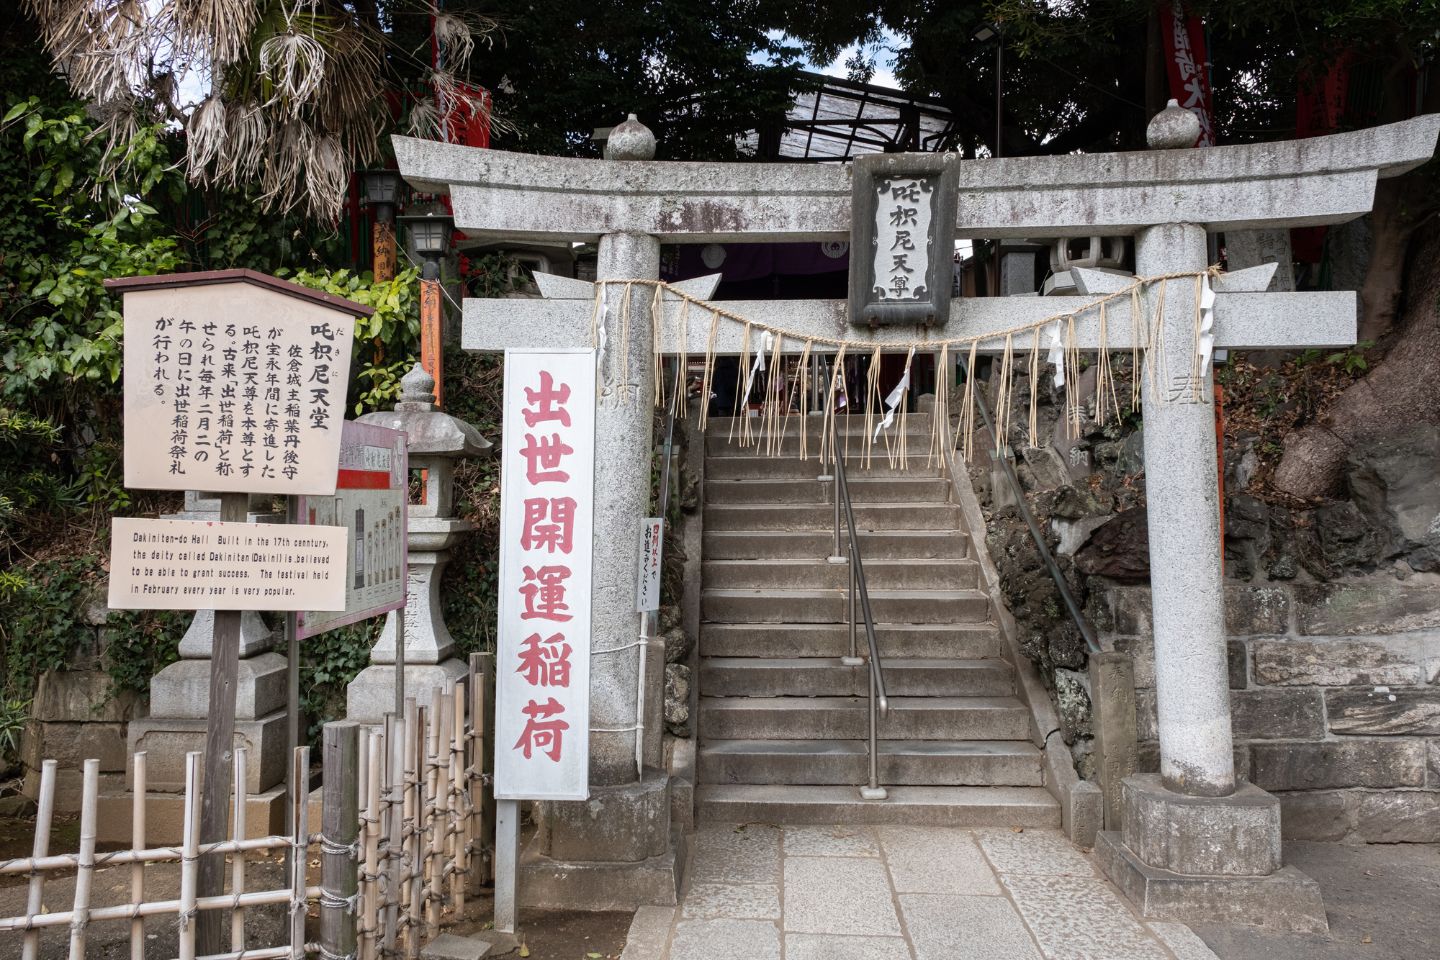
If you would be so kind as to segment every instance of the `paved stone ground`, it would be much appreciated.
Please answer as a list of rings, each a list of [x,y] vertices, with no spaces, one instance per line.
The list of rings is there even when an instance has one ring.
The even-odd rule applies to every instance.
[[[1320,883],[1330,926],[1328,935],[1305,935],[1278,933],[1257,928],[1196,924],[1195,930],[1222,960],[1437,960],[1440,950],[1440,844],[1351,845],[1294,841],[1284,842],[1285,861],[1299,868]]]
[[[698,830],[686,893],[667,928],[658,929],[647,955],[673,960],[966,960],[1215,960],[1215,955],[1185,925],[1140,922],[1117,890],[1101,877],[1089,858],[1054,830],[964,829],[911,826],[790,826],[708,824]]]

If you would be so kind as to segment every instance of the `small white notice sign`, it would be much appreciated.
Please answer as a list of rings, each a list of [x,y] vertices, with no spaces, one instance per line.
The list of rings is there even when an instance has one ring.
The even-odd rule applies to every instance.
[[[640,554],[636,612],[641,613],[653,612],[660,608],[661,570],[664,520],[658,517],[643,520],[640,534]]]
[[[293,526],[262,524],[133,518],[114,518],[113,522],[107,604],[114,609],[313,610],[339,610],[344,608],[347,541],[347,528],[335,526]]]
[[[497,799],[585,800],[589,797],[588,781],[595,397],[595,362],[591,350],[506,351],[504,379],[498,634],[496,665],[495,795]]]

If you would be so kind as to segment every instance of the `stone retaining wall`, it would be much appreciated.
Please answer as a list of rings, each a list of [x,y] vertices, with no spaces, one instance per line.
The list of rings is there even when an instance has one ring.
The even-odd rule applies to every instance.
[[[1238,774],[1282,799],[1284,835],[1289,838],[1362,842],[1440,842],[1440,578],[1417,574],[1403,581],[1387,573],[1323,583],[1228,584],[1226,594],[1232,712]],[[1094,609],[1105,646],[1132,654],[1134,665],[1140,770],[1159,770],[1149,588],[1112,585]]]

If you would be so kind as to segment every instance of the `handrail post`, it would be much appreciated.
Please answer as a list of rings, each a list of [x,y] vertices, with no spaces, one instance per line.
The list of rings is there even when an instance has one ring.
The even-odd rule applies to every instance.
[[[857,586],[856,553],[853,546],[849,554],[848,607],[848,655],[841,658],[842,665],[851,666],[859,666],[865,662],[858,654],[857,633]]]
[[[860,789],[862,800],[885,800],[888,796],[888,791],[878,783],[878,721],[876,671],[877,667],[873,663],[867,673],[869,682],[868,721],[869,785]]]

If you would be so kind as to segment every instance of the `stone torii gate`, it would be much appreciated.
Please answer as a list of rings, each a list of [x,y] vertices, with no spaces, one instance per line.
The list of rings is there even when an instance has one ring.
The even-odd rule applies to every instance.
[[[1145,383],[1143,396],[1161,774],[1126,780],[1122,832],[1101,835],[1100,846],[1116,880],[1148,912],[1193,918],[1223,910],[1220,900],[1279,894],[1305,913],[1319,907],[1313,883],[1280,865],[1279,801],[1235,776],[1227,676],[1213,409],[1205,402],[1165,402],[1170,385]],[[1138,277],[1204,271],[1209,233],[1343,223],[1371,211],[1377,178],[1398,175],[1428,160],[1435,149],[1440,114],[1381,127],[1301,141],[1128,153],[982,160],[960,163],[956,237],[991,239],[1109,235],[1133,237]],[[526,155],[396,137],[399,170],[416,189],[451,196],[456,226],[474,239],[599,243],[599,280],[657,279],[661,244],[848,240],[851,226],[851,171],[838,166],[650,161],[655,147],[632,130],[625,156],[603,161]],[[664,772],[635,776],[637,661],[631,657],[597,654],[592,670],[592,721],[602,730],[591,737],[591,801],[546,806],[540,844],[522,875],[523,901],[612,908],[673,901],[676,872]],[[631,301],[627,345],[612,327],[596,428],[593,644],[603,652],[639,635],[633,599],[638,525],[649,507],[652,407],[650,288]],[[1219,348],[1323,347],[1355,341],[1355,294],[1265,292],[1270,270],[1222,276],[1215,284],[1214,345]],[[462,346],[477,351],[590,346],[594,285],[556,279],[543,282],[544,300],[466,299]],[[798,333],[784,348],[799,353],[806,334],[883,345],[913,341],[912,329],[851,327],[845,301],[742,301],[716,304],[733,314]],[[978,337],[1080,309],[1094,297],[956,299],[939,337]],[[1161,320],[1169,369],[1191,371],[1196,283],[1169,282]],[[1128,302],[1112,303],[1106,346],[1124,351],[1132,346]],[[1076,318],[1076,343],[1083,349],[1101,347],[1094,312]],[[721,323],[715,354],[740,354],[741,326]],[[705,355],[710,324],[692,319],[686,340],[690,356]],[[606,287],[606,309],[618,317],[623,284]],[[659,765],[659,731],[642,746],[647,765]],[[661,671],[652,669],[648,703],[659,703]],[[1208,398],[1213,392],[1208,368],[1192,395]],[[1091,273],[1089,293],[1106,293],[1103,276]],[[1154,286],[1146,294],[1147,313],[1162,305]],[[1002,339],[982,341],[981,352],[1001,351]],[[627,348],[638,361],[622,371],[619,358]]]

